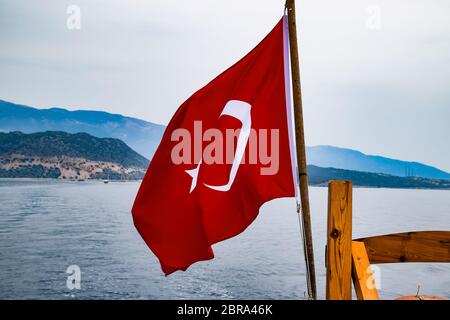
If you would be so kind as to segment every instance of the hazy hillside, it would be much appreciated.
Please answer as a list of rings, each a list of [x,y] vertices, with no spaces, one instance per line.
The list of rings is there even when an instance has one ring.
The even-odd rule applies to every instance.
[[[97,137],[108,137],[117,138],[123,141],[132,148],[149,159],[153,156],[163,134],[165,126],[158,125],[141,120],[120,115],[96,111],[70,111],[58,108],[44,109],[43,110],[19,105],[0,100],[0,131],[21,131],[26,133],[39,132],[48,130],[64,131],[72,133],[85,132]],[[419,163],[397,160],[384,157],[367,155],[355,150],[341,148],[330,146],[307,147],[308,164],[326,168],[336,168],[366,172],[380,173],[403,177],[408,176],[413,176],[436,179],[450,179],[450,174],[434,167]]]
[[[431,166],[415,162],[410,162],[392,159],[380,156],[375,156],[367,155],[355,150],[341,148],[330,146],[307,147],[307,156],[308,164],[326,168],[330,167],[351,170],[367,172],[382,173],[397,176],[414,176],[435,179],[450,179],[450,174]]]
[[[0,177],[40,177],[86,179],[139,179],[143,177],[148,164],[148,160],[133,150],[120,140],[111,138],[98,138],[85,133],[70,134],[63,132],[44,132],[29,134],[17,132],[0,133]]]
[[[142,179],[149,161],[137,153],[120,140],[111,138],[98,138],[85,133],[70,134],[63,132],[42,132],[30,134],[26,134],[19,132],[0,133],[0,177],[60,178],[65,179]],[[310,184],[315,185],[325,185],[330,180],[351,180],[355,186],[399,188],[417,188],[450,189],[450,180],[437,180],[413,177],[399,177],[390,175],[320,167],[309,165],[308,169]]]
[[[51,132],[50,131],[31,134],[24,134],[20,132],[4,133],[0,133],[0,155],[15,154],[19,154],[35,156],[59,156],[80,157],[91,160],[107,161],[117,163],[127,167],[135,167],[146,168],[148,164],[148,160],[134,151],[123,142],[117,139],[107,138],[97,138],[85,133],[71,134],[63,132]]]
[[[110,137],[119,139],[123,141],[139,153],[147,158],[151,158],[161,138],[165,128],[164,126],[125,116],[97,111],[69,111],[61,108],[41,109],[37,109],[0,100],[0,131],[8,132],[11,131],[21,131],[25,133],[30,133],[46,131],[63,131],[71,133],[85,132],[97,137]]]
[[[374,187],[395,188],[413,188],[436,189],[450,189],[450,180],[443,180],[414,177],[401,177],[383,174],[330,168],[323,168],[311,165],[308,166],[309,183],[312,185],[327,185],[329,180],[351,180],[354,186]]]

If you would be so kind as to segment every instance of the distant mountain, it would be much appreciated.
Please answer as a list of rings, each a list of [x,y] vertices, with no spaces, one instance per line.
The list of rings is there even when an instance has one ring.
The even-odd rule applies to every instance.
[[[69,111],[61,108],[39,109],[11,103],[6,101],[0,100],[0,131],[6,132],[13,131],[20,131],[26,133],[30,133],[46,131],[64,131],[70,133],[77,133],[84,132],[97,137],[108,137],[120,139],[143,156],[151,158],[159,143],[165,129],[165,126],[160,125],[133,118],[120,115],[97,111]]]
[[[307,148],[307,156],[308,164],[326,168],[334,168],[343,169],[386,174],[403,177],[408,176],[412,176],[435,179],[450,179],[450,174],[444,171],[431,166],[416,162],[410,162],[392,159],[380,156],[367,155],[358,151],[330,146],[316,146]]]
[[[0,177],[39,177],[85,179],[138,179],[142,178],[148,165],[148,160],[133,150],[120,140],[112,138],[98,138],[85,133],[72,134],[68,133],[47,131],[38,133],[26,134],[20,132],[0,133]]]
[[[326,186],[329,180],[351,180],[354,186],[371,187],[396,188],[411,188],[434,189],[450,189],[450,180],[443,180],[415,177],[402,177],[375,173],[329,168],[323,168],[311,165],[307,167],[309,179],[309,183],[312,185]]]
[[[165,130],[165,126],[155,124],[138,119],[97,111],[69,111],[61,108],[37,109],[0,100],[0,131],[20,131],[27,133],[46,131],[63,131],[71,133],[85,132],[97,137],[110,137],[119,139],[123,141],[139,153],[150,159],[153,155]],[[384,157],[367,155],[355,150],[341,148],[330,146],[307,147],[308,164],[326,168],[333,168],[386,174],[403,177],[412,176],[435,179],[450,179],[450,174],[434,167],[419,163],[397,160]]]
[[[98,138],[85,133],[72,134],[68,133],[48,131],[30,134],[25,134],[20,132],[0,133],[0,177],[21,177],[44,178],[81,179],[142,179],[149,161],[137,153],[120,140],[112,138]],[[351,180],[355,186],[398,188],[413,188],[450,189],[450,180],[441,180],[412,177],[401,177],[389,175],[330,168],[325,168],[309,165],[308,170],[310,185],[326,185],[329,180]]]

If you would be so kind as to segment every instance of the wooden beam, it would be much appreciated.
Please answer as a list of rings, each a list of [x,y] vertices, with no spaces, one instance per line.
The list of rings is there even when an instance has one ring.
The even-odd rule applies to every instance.
[[[352,241],[352,276],[357,298],[359,300],[379,300],[378,292],[376,288],[374,277],[371,270],[369,260],[364,243],[362,242]]]
[[[327,300],[351,300],[351,280],[352,260],[351,256],[352,244],[352,185],[351,181],[330,181],[328,187],[328,214],[327,237],[326,267],[327,271],[326,278],[326,296]]]
[[[308,269],[309,292],[310,298],[317,300],[315,268],[313,247],[312,230],[310,212],[306,155],[305,137],[303,121],[303,108],[301,91],[300,72],[300,67],[297,38],[296,12],[295,9],[295,0],[286,0],[286,8],[288,16],[288,22],[291,66],[294,112],[295,132],[296,144],[297,164],[299,180],[301,207],[301,216],[303,228],[305,245],[305,256]]]
[[[436,263],[450,263],[450,231],[421,231],[417,232],[410,232],[371,237],[354,240],[364,242],[369,259],[372,264],[377,263],[419,262]]]

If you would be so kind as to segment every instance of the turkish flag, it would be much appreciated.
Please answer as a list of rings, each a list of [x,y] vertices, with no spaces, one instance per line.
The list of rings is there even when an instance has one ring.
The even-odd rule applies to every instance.
[[[152,160],[136,197],[132,211],[135,226],[146,243],[158,258],[166,275],[178,270],[185,270],[193,263],[214,258],[211,246],[215,243],[237,235],[245,230],[257,216],[261,205],[272,199],[295,196],[294,177],[294,163],[290,95],[290,72],[286,18],[282,18],[262,42],[242,59],[193,95],[181,105],[168,125],[161,142]]]

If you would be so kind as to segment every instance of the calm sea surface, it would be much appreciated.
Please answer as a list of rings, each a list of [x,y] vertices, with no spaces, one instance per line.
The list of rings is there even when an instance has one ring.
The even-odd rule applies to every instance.
[[[242,299],[303,299],[305,290],[304,264],[294,200],[283,199],[270,202],[263,207],[258,218],[243,234],[214,246],[216,259],[195,264],[186,272],[178,272],[166,278],[161,272],[157,260],[142,241],[133,226],[130,211],[139,184],[132,182],[76,182],[49,180],[0,179],[0,298],[39,299],[201,299],[205,298]],[[417,230],[450,230],[450,191],[373,189],[354,189],[354,237]],[[390,298],[403,294],[415,294],[420,284],[422,293],[450,297],[450,265],[440,264],[381,265],[379,272],[381,280],[381,298]],[[327,189],[312,187],[310,191],[319,293],[323,299],[325,283],[324,252],[327,208]],[[81,290],[71,290],[66,287],[66,268],[71,265],[78,265],[81,270]]]

